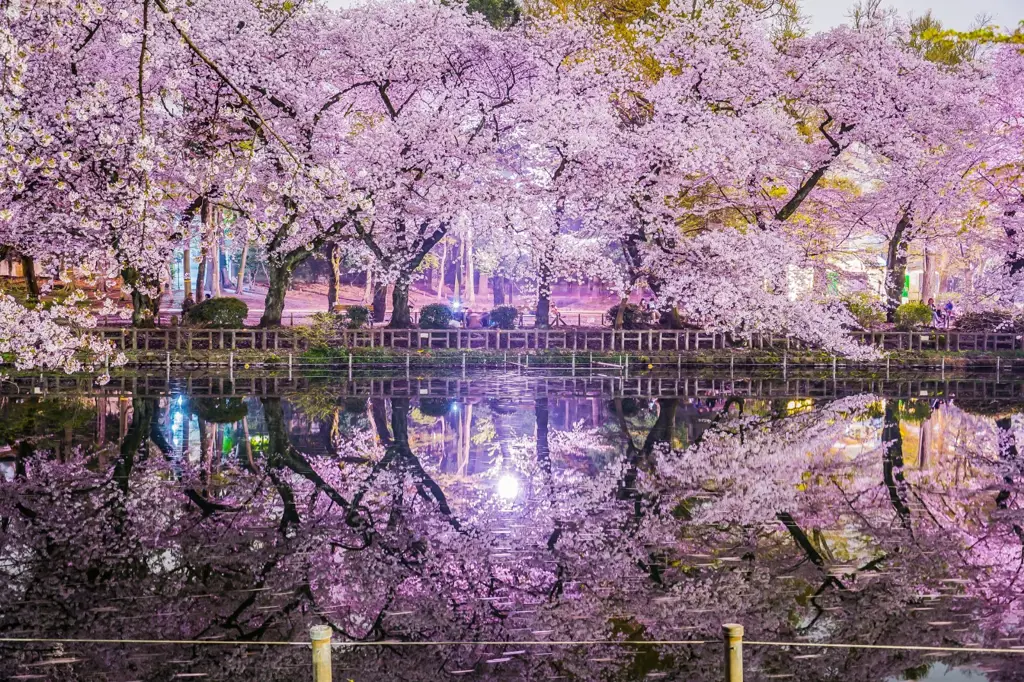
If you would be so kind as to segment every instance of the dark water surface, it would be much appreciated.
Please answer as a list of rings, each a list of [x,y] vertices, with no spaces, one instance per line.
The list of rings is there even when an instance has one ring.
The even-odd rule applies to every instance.
[[[207,641],[219,643],[0,642],[0,679],[105,680],[310,680],[309,648],[282,643],[308,641],[308,626],[329,623],[336,639],[360,644],[334,650],[335,680],[721,680],[721,623],[743,623],[747,640],[795,645],[746,644],[746,680],[877,682],[892,680],[1024,681],[1023,641],[1024,519],[1021,508],[1024,385],[988,379],[883,381],[845,378],[812,381],[571,377],[501,374],[483,378],[389,379],[229,376],[134,377],[100,389],[78,380],[24,379],[0,387],[0,638]],[[905,648],[992,648],[1006,651],[982,654]],[[813,642],[895,648],[821,648]]]

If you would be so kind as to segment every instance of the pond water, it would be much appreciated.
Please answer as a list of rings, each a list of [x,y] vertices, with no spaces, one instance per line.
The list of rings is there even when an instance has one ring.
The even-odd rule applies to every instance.
[[[0,639],[0,678],[60,680],[309,679],[309,649],[286,643],[308,641],[308,626],[326,622],[349,647],[334,650],[335,680],[721,680],[721,623],[741,622],[749,642],[745,647],[746,680],[877,682],[892,680],[1024,681],[1021,598],[1024,581],[1021,433],[1022,385],[978,379],[945,381],[658,379],[627,384],[613,379],[492,374],[485,378],[390,379],[223,377],[133,377],[103,388],[37,378],[4,385],[0,405]],[[193,642],[173,645],[80,640],[153,640]],[[989,654],[931,650],[926,647],[996,649]],[[815,647],[814,643],[892,648]]]

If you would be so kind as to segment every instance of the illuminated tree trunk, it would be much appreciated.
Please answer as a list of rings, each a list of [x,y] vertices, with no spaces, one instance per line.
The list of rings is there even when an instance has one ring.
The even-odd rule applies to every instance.
[[[222,297],[222,291],[221,287],[222,281],[221,252],[219,234],[215,236],[212,249],[212,265],[213,263],[211,289],[214,297]]]
[[[331,266],[331,275],[329,279],[328,300],[328,312],[334,312],[338,304],[339,293],[341,285],[341,248],[336,244],[332,244],[328,246],[328,259]]]
[[[924,250],[923,261],[923,274],[921,294],[921,301],[926,302],[938,294],[936,285],[935,287],[937,258],[932,252],[930,248],[926,245]]]
[[[442,245],[442,254],[440,264],[440,274],[437,289],[437,301],[443,301],[444,297],[446,270],[447,264],[448,244],[446,239]]]
[[[373,277],[372,270],[368,269],[365,274],[364,294],[363,292],[362,302],[368,304],[373,302]]]
[[[247,263],[247,256],[249,248],[248,240],[246,239],[243,245],[236,281],[236,295],[241,295],[244,293],[245,275]]]
[[[473,238],[472,229],[470,226],[465,241],[465,260],[466,282],[467,301],[475,305],[476,299],[476,293],[473,257]]]

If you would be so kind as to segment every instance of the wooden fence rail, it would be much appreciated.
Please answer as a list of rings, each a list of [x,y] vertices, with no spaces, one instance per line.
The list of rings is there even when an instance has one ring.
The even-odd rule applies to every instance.
[[[382,348],[404,350],[439,349],[528,351],[533,350],[569,350],[581,352],[682,352],[729,349],[784,350],[809,350],[806,343],[785,335],[758,334],[742,335],[684,330],[621,330],[574,328],[499,330],[491,329],[461,329],[439,330],[373,328],[339,331],[329,345],[341,348]],[[303,351],[310,345],[301,330],[289,328],[252,329],[195,329],[183,327],[153,329],[101,328],[95,331],[123,351],[263,350],[268,351]],[[925,332],[866,332],[852,334],[859,342],[887,350],[940,351],[1024,351],[1024,338],[1013,333],[929,331]]]

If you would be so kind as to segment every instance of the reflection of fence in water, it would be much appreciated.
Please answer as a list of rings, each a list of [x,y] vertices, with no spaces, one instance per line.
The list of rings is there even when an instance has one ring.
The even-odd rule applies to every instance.
[[[115,376],[104,387],[96,386],[91,376],[43,375],[10,377],[0,385],[0,394],[31,396],[71,394],[157,396],[184,394],[200,397],[281,396],[329,387],[336,397],[413,397],[432,396],[481,398],[546,395],[593,397],[695,398],[725,396],[773,399],[804,398],[831,398],[865,394],[904,399],[928,397],[975,401],[1009,402],[1024,401],[1024,381],[1012,378],[1002,381],[984,377],[953,379],[928,377],[887,380],[871,377],[812,378],[683,376],[617,376],[600,373],[583,376],[556,376],[525,373],[459,377],[434,376],[418,377],[363,376],[350,379],[342,372],[324,372],[317,374],[295,373],[290,377],[251,373],[230,375],[210,373],[190,373],[180,376],[150,373]]]

